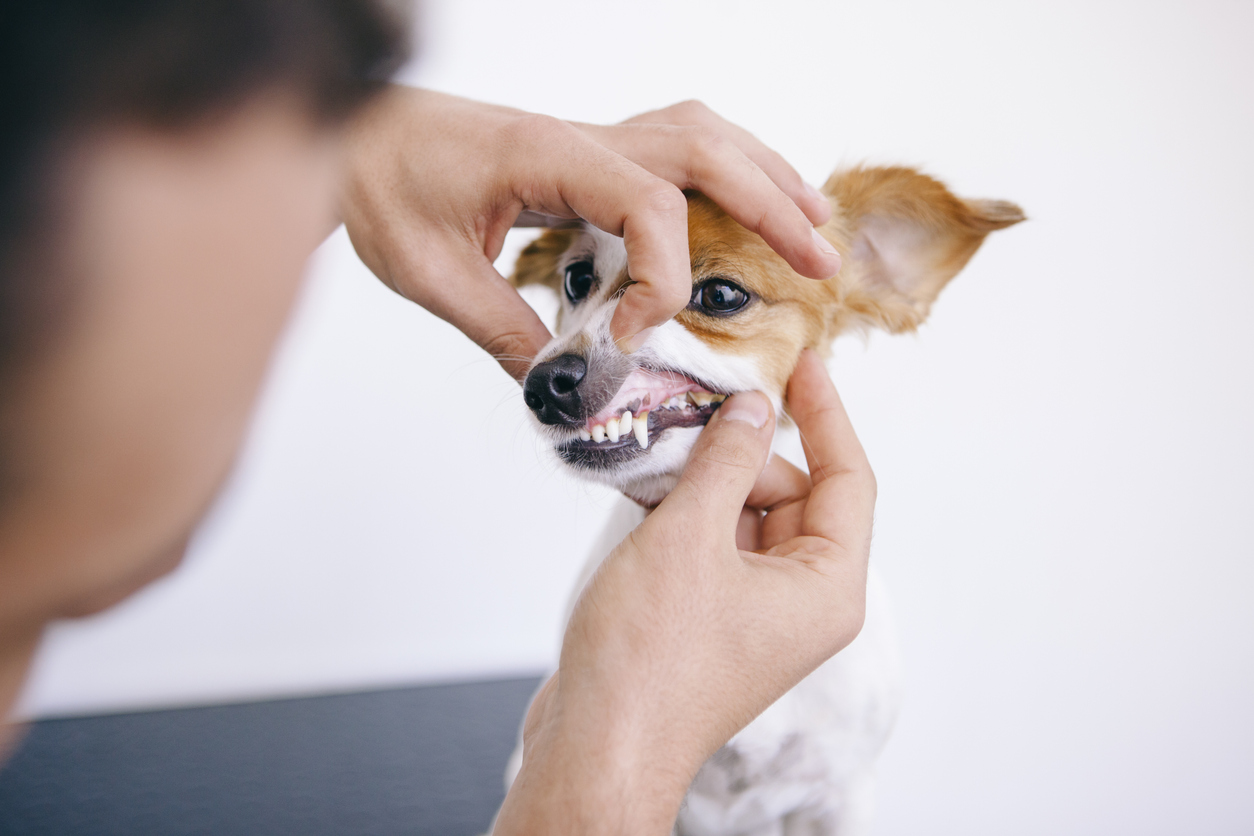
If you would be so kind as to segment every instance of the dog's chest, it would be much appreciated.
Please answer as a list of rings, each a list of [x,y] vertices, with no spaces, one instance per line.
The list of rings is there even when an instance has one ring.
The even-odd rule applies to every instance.
[[[678,822],[679,834],[727,834],[774,830],[780,821],[801,811],[817,820],[838,817],[849,793],[866,781],[892,726],[899,700],[899,666],[888,604],[877,580],[873,579],[869,587],[866,624],[858,639],[779,699],[723,747],[702,767],[690,790]]]

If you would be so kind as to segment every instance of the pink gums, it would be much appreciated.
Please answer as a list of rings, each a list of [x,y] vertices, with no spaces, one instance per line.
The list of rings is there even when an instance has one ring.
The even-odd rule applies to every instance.
[[[659,407],[673,397],[684,395],[689,392],[710,392],[684,375],[673,372],[658,372],[637,368],[629,374],[612,400],[595,416],[587,420],[588,429],[598,424],[603,425],[611,419],[619,419],[624,411],[631,410],[634,416],[643,415],[651,409]]]

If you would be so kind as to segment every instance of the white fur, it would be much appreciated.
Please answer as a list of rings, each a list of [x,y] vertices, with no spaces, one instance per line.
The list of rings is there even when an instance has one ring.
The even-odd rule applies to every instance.
[[[889,606],[874,572],[869,581],[865,626],[856,640],[778,700],[738,734],[702,767],[691,787],[675,825],[676,836],[855,836],[868,831],[872,803],[874,762],[892,727],[900,697],[899,665]],[[592,254],[600,286],[585,303],[573,308],[565,298],[559,335],[540,354],[537,363],[561,355],[574,343],[607,345],[609,323],[618,300],[608,298],[608,287],[627,263],[620,239],[594,230],[577,238],[558,269]],[[663,324],[635,355],[639,361],[676,369],[723,391],[770,390],[753,358],[721,354],[673,321]],[[701,428],[666,430],[646,455],[615,470],[589,475],[648,502],[660,501],[674,486]],[[594,549],[571,596],[567,619],[580,592],[601,561],[645,518],[642,507],[623,498]],[[569,440],[572,431],[540,427],[554,444]],[[521,740],[505,776],[508,788],[521,762]],[[773,396],[777,413],[782,404]]]
[[[571,264],[591,256],[599,283],[596,291],[580,304],[572,306],[562,294],[562,315],[557,336],[537,355],[536,364],[559,357],[579,342],[610,346],[609,327],[619,299],[608,297],[613,280],[626,269],[626,252],[621,239],[591,227],[578,237],[558,262],[559,276]],[[640,363],[677,369],[725,393],[752,390],[769,391],[763,371],[753,358],[717,352],[674,320],[662,324],[633,356]],[[700,432],[698,428],[672,428],[651,445],[648,455],[612,471],[580,474],[616,488],[650,505],[661,500],[673,487]],[[537,425],[541,433],[556,445],[570,440],[575,433],[571,430]],[[782,400],[774,394],[770,395],[778,415]]]
[[[890,605],[876,571],[869,573],[865,624],[859,636],[745,727],[703,766],[693,783],[675,824],[675,836],[859,836],[868,832],[873,807],[874,763],[890,732],[900,703],[900,664]],[[617,503],[569,598],[565,617],[569,619],[579,594],[601,562],[645,517],[645,510],[625,497]],[[507,789],[522,763],[521,729],[519,742],[506,770]]]

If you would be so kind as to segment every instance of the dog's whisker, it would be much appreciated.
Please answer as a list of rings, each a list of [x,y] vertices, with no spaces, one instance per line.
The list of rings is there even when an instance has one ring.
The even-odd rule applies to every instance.
[[[816,463],[819,469],[820,474],[824,480],[828,477],[821,463],[818,459],[813,447],[808,441],[803,431],[798,426],[798,434],[801,442],[805,450]]]

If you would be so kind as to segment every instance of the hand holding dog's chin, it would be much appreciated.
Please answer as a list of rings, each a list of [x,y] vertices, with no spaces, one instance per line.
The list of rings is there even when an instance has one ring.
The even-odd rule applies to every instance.
[[[699,188],[762,237],[802,274],[825,279],[839,271],[839,256],[811,227],[829,216],[828,200],[806,186],[788,164],[744,132],[698,105],[686,104],[640,117],[646,123],[614,126],[583,125],[417,89],[393,87],[355,121],[347,137],[347,173],[340,211],[359,256],[387,285],[460,328],[519,379],[550,335],[537,316],[493,266],[508,230],[525,210],[557,218],[580,218],[624,239],[632,284],[616,311],[612,333],[631,351],[648,331],[685,308],[692,294],[684,188]]]
[[[687,788],[700,765],[729,738],[816,667],[851,642],[861,628],[875,484],[869,465],[821,361],[806,351],[789,386],[789,406],[806,440],[811,477],[768,453],[775,423],[768,400],[757,394],[729,398],[702,434],[678,486],[601,566],[581,596],[567,629],[559,669],[534,702],[526,723],[523,766],[499,818],[497,833],[668,833]],[[737,542],[756,545],[752,551],[738,549]]]

